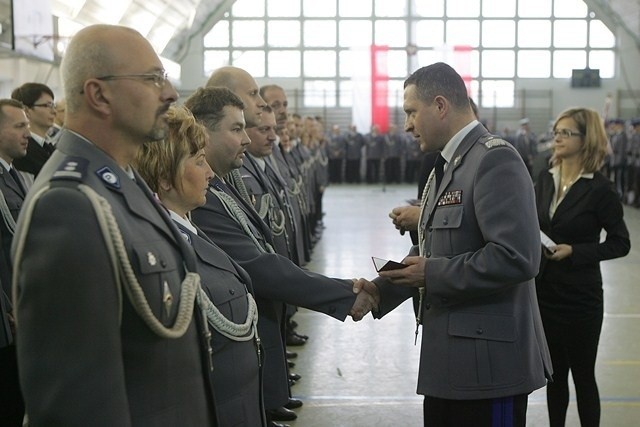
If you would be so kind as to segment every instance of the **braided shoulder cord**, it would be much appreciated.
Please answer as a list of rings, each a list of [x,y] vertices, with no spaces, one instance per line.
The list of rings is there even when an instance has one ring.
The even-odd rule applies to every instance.
[[[2,219],[11,235],[14,235],[16,226],[16,224],[8,206],[5,197],[0,190],[0,214],[2,215]]]
[[[268,193],[266,193],[260,196],[260,203],[259,210],[257,210],[258,215],[263,219],[267,218],[272,201],[271,200],[271,195]]]
[[[132,268],[123,241],[122,236],[108,201],[94,190],[85,184],[79,184],[78,189],[87,196],[94,210],[110,258],[117,289],[119,305],[119,319],[122,320],[122,290],[123,285],[131,303],[135,310],[149,328],[157,335],[163,338],[179,338],[184,335],[191,322],[193,313],[196,294],[200,286],[200,276],[196,273],[188,271],[182,283],[179,308],[175,323],[171,328],[165,327],[155,316],[138,281]],[[20,266],[28,233],[19,234],[19,239],[16,245],[15,263],[16,269],[12,283],[15,293],[17,286]],[[51,186],[45,186],[34,195],[32,202],[26,208],[24,212],[24,226],[27,230],[31,222],[36,202]]]
[[[234,199],[223,191],[220,191],[210,187],[209,191],[213,194],[218,197],[226,211],[241,227],[247,236],[250,237],[256,246],[261,252],[270,253],[276,253],[269,243],[265,241],[264,246],[259,242],[250,228],[248,223],[248,219],[245,214]]]
[[[197,297],[197,302],[205,314],[209,322],[214,328],[218,332],[231,340],[239,342],[244,341],[248,341],[258,336],[257,330],[258,314],[256,302],[251,294],[247,292],[248,312],[245,321],[241,324],[234,323],[222,314],[209,298],[202,288],[200,288]]]
[[[81,183],[78,187],[91,201],[106,241],[111,241],[116,255],[117,264],[122,275],[125,290],[135,310],[142,319],[152,331],[162,338],[178,338],[182,337],[191,323],[197,291],[200,287],[200,276],[193,272],[187,272],[181,286],[180,301],[176,320],[173,326],[169,328],[165,327],[156,317],[152,311],[134,272],[127,254],[119,227],[112,212],[111,207],[107,200],[98,194],[90,187]]]
[[[239,169],[232,169],[232,171],[227,174],[225,178],[238,192],[243,199],[249,204],[253,205],[251,198],[245,185],[240,173]]]
[[[424,258],[424,248],[423,243],[425,230],[422,226],[423,217],[425,212],[428,197],[435,175],[435,169],[432,169],[422,194],[421,201],[421,208],[418,225],[418,241],[419,255]],[[419,302],[416,316],[415,343],[417,345],[417,341],[419,326],[422,320],[423,312],[423,304],[426,286],[418,287],[419,297]]]

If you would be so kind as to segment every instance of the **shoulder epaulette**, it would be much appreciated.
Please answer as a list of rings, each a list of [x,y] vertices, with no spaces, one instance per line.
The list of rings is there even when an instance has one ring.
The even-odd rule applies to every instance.
[[[87,171],[89,162],[86,158],[76,157],[68,156],[60,164],[57,170],[53,174],[50,181],[68,180],[79,181],[83,181]]]
[[[484,145],[489,149],[500,146],[506,146],[510,145],[508,142],[494,135],[486,135],[481,138],[480,143]]]

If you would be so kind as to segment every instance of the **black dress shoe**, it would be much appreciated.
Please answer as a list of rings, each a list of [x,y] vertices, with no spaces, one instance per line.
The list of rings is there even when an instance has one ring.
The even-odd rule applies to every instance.
[[[274,422],[275,421],[271,421],[266,425],[269,427],[291,427],[287,424],[283,424]]]
[[[294,359],[298,357],[298,353],[289,351],[286,351],[286,358],[289,359]]]
[[[289,379],[293,380],[294,381],[298,381],[302,378],[301,377],[299,374],[295,373],[289,373]]]
[[[308,340],[309,338],[309,336],[303,334],[299,334],[299,333],[295,331],[291,332],[296,336],[305,340]]]
[[[281,407],[274,410],[267,410],[270,420],[275,421],[292,421],[296,419],[298,414],[284,407]]]
[[[290,410],[299,408],[303,406],[303,402],[301,400],[293,398],[289,398],[289,401],[284,406],[285,408],[290,409]]]
[[[291,387],[295,385],[296,383],[297,382],[291,379],[288,379],[289,388],[290,387]]]
[[[301,346],[305,344],[306,344],[306,340],[300,337],[293,334],[287,334],[286,341],[286,345],[291,346]]]
[[[288,367],[291,368],[295,367],[295,363],[289,360],[287,360]]]

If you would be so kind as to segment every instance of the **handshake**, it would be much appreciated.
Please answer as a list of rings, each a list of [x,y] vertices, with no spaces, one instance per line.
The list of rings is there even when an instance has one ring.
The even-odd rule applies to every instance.
[[[354,321],[359,321],[366,316],[369,312],[378,310],[380,299],[378,288],[374,283],[361,277],[360,279],[352,279],[353,283],[353,291],[357,296],[353,306],[349,314]]]

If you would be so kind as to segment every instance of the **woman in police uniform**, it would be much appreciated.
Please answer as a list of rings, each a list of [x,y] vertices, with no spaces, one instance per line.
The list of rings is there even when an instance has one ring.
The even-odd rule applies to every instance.
[[[201,277],[203,293],[199,295],[198,302],[209,321],[213,354],[213,365],[212,376],[216,398],[219,422],[223,425],[244,426],[262,426],[265,422],[262,406],[259,370],[260,360],[260,343],[256,332],[257,312],[252,295],[251,281],[247,273],[195,226],[191,223],[189,211],[204,204],[209,181],[215,175],[205,159],[204,150],[208,137],[205,129],[195,121],[190,112],[182,107],[172,107],[168,113],[169,132],[164,141],[145,144],[138,154],[136,163],[140,173],[168,211],[183,236],[193,247],[197,256],[199,273]]]

